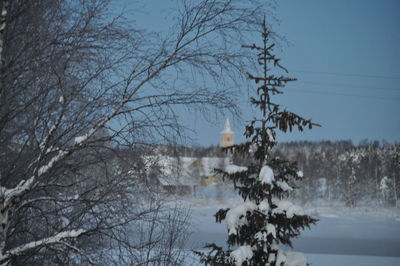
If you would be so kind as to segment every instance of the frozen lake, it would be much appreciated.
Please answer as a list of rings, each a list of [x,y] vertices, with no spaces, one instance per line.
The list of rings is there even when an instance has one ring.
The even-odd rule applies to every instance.
[[[335,218],[327,217],[320,217],[320,221],[311,230],[307,230],[297,239],[293,243],[296,250],[307,253],[340,254],[351,255],[385,256],[396,257],[400,257],[400,223],[393,219],[388,219],[356,216],[350,217],[339,217]]]
[[[294,251],[305,252],[311,265],[383,265],[390,266],[400,265],[400,222],[394,218],[378,217],[374,217],[359,215],[335,216],[330,217],[316,217],[321,220],[316,225],[311,227],[311,230],[306,229],[299,238],[293,241]],[[216,224],[213,215],[217,208],[193,208],[193,221],[195,225],[189,243],[191,247],[198,249],[203,247],[205,243],[209,243],[213,242],[224,247],[227,235],[225,223],[220,224]]]

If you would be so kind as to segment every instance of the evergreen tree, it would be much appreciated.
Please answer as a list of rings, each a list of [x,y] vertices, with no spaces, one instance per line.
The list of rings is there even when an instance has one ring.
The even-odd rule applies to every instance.
[[[254,158],[247,167],[232,165],[226,166],[224,170],[216,170],[225,177],[233,181],[235,189],[244,200],[243,204],[233,208],[221,209],[215,214],[216,221],[220,223],[225,219],[228,230],[228,251],[214,244],[210,244],[205,247],[211,249],[208,253],[196,252],[201,257],[201,261],[207,265],[306,265],[306,261],[302,253],[290,252],[286,253],[279,248],[279,244],[291,246],[291,238],[299,236],[300,230],[313,224],[318,220],[304,214],[301,208],[284,199],[294,187],[294,182],[303,179],[303,173],[297,169],[297,164],[277,157],[273,157],[271,150],[277,144],[276,137],[276,130],[286,132],[296,128],[301,131],[307,127],[311,129],[316,124],[293,113],[288,111],[272,101],[271,96],[282,93],[281,89],[288,83],[297,79],[270,74],[270,67],[278,68],[287,72],[285,68],[280,65],[280,60],[272,54],[274,44],[270,44],[270,32],[265,21],[261,24],[262,46],[252,45],[243,47],[255,50],[257,54],[257,59],[263,75],[257,76],[248,73],[248,78],[260,86],[256,90],[256,96],[251,98],[251,102],[261,111],[263,117],[254,119],[246,126],[245,134],[247,142],[229,147],[224,149],[236,155],[247,156]]]

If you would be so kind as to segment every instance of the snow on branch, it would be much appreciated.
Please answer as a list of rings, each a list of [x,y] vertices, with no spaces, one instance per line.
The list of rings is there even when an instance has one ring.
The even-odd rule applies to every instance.
[[[160,71],[166,67],[166,62],[156,70],[145,79],[136,86],[132,88],[131,93],[122,101],[119,104],[115,109],[106,116],[99,120],[85,135],[81,136],[75,138],[75,142],[72,148],[68,151],[61,151],[48,162],[47,164],[40,167],[37,172],[37,178],[45,174],[51,170],[56,163],[64,159],[68,155],[73,152],[74,148],[81,146],[85,142],[98,130],[102,127],[109,121],[118,114],[119,110],[123,108],[126,104],[140,88],[147,82],[155,77]],[[8,208],[13,199],[21,195],[30,189],[36,179],[35,175],[30,177],[30,178],[20,182],[16,187],[9,189],[4,189],[3,193],[0,196],[4,197],[3,202],[1,209],[3,210]],[[48,140],[47,138],[55,131],[56,127],[52,127],[49,131],[48,135],[44,141]],[[44,142],[40,143],[44,148]]]
[[[276,181],[276,185],[284,191],[286,192],[287,191],[292,191],[293,189],[292,187],[287,184],[287,182],[283,181]]]
[[[39,145],[40,149],[43,150],[44,150],[47,143],[55,131],[56,131],[57,127],[56,125],[53,125],[50,129],[47,135],[42,141]]]
[[[248,170],[247,167],[239,166],[232,164],[225,166],[225,171],[229,174],[234,174],[239,172],[243,172]]]
[[[277,207],[274,210],[273,208],[272,214],[286,214],[286,217],[290,219],[293,218],[294,215],[304,215],[304,213],[303,209],[299,206],[295,205],[289,201],[287,200],[278,200],[274,199],[273,202]]]
[[[24,244],[20,246],[7,251],[2,255],[0,257],[0,263],[3,263],[11,258],[11,257],[19,255],[24,253],[32,249],[48,245],[57,244],[64,244],[66,243],[61,240],[68,238],[76,238],[85,233],[86,231],[82,229],[78,229],[80,230],[74,230],[61,232],[51,237],[45,238],[41,240],[35,241],[33,241],[29,243]]]
[[[241,246],[235,250],[231,252],[230,257],[233,259],[236,266],[241,266],[245,261],[250,260],[253,256],[253,252],[251,246],[247,245],[243,246]]]
[[[269,166],[265,165],[266,166],[263,166],[260,172],[259,177],[260,180],[262,184],[269,184],[271,185],[274,180],[275,180],[273,171]]]
[[[38,173],[38,175],[39,177],[43,175],[49,171],[54,165],[56,163],[62,159],[64,158],[64,156],[68,153],[65,151],[61,151],[57,154],[59,155],[54,156],[48,163],[48,164],[43,166],[39,168]]]
[[[16,197],[20,196],[22,194],[26,191],[30,189],[36,179],[34,175],[28,179],[26,180],[22,180],[16,187],[9,189],[5,189],[3,194],[4,196],[4,202],[2,206],[7,207],[12,200]],[[37,175],[39,177],[43,175],[49,171],[54,165],[65,157],[68,153],[69,152],[64,151],[60,151],[57,155],[52,158],[47,164],[39,168]]]
[[[232,235],[237,235],[237,230],[241,225],[246,224],[247,224],[246,213],[247,211],[251,211],[257,208],[257,205],[252,202],[244,202],[244,203],[229,210],[226,215],[226,221],[228,232],[229,235],[234,234]]]

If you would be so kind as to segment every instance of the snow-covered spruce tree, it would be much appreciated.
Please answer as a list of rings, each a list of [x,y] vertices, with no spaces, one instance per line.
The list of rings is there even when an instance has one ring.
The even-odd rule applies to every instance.
[[[261,24],[262,32],[262,45],[242,46],[255,50],[257,54],[257,59],[263,75],[257,76],[248,73],[248,78],[260,86],[256,90],[257,96],[250,99],[252,103],[262,112],[261,118],[254,118],[247,126],[244,134],[249,141],[225,149],[236,155],[253,157],[253,162],[246,167],[234,165],[229,165],[223,170],[216,170],[226,178],[232,180],[235,188],[244,201],[241,205],[229,209],[220,209],[215,215],[217,222],[226,221],[228,233],[228,251],[214,244],[209,244],[204,248],[210,248],[209,253],[196,252],[201,258],[201,262],[207,265],[266,265],[281,266],[295,265],[299,266],[306,265],[306,259],[301,253],[293,252],[284,252],[279,245],[291,246],[291,239],[298,236],[301,230],[313,224],[318,220],[304,214],[301,208],[284,199],[294,187],[292,182],[303,179],[303,173],[297,169],[297,164],[271,155],[271,150],[276,144],[276,130],[286,132],[296,128],[301,131],[306,127],[311,128],[317,125],[312,122],[284,109],[280,105],[273,102],[270,97],[281,92],[286,83],[297,79],[270,74],[270,68],[274,67],[288,72],[285,68],[280,65],[279,59],[272,54],[274,44],[270,44],[270,33],[265,21]]]

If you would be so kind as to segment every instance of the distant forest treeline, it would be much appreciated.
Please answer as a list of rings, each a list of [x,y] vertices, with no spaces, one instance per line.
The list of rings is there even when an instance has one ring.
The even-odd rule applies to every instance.
[[[338,141],[334,142],[328,141],[315,142],[303,141],[278,144],[273,151],[279,157],[293,161],[297,161],[299,170],[303,171],[306,177],[293,196],[305,202],[319,198],[343,201],[349,206],[372,204],[379,204],[389,206],[394,206],[398,200],[400,189],[400,143],[393,144],[363,141],[359,145],[355,145],[350,141]],[[191,147],[177,146],[173,147],[169,146],[160,151],[165,154],[192,157],[222,157],[227,155],[217,146],[204,147],[196,146]],[[232,161],[240,166],[247,158],[234,157]]]

